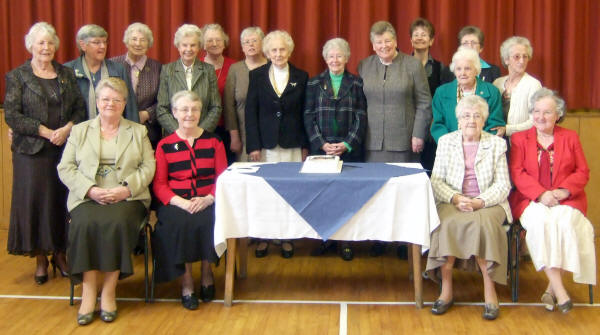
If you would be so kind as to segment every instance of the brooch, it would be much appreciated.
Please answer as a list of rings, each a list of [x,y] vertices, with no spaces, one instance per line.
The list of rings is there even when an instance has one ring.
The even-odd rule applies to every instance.
[[[296,84],[298,83],[292,82],[294,83],[290,83],[290,84],[292,87],[296,87]]]
[[[78,78],[84,78],[84,74],[80,73],[79,70],[80,69],[75,69],[75,76]]]
[[[174,149],[178,151],[178,143],[175,143],[174,145]]]

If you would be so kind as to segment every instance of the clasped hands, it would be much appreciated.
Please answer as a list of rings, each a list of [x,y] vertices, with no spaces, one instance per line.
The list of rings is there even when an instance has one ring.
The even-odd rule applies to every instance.
[[[182,209],[191,214],[194,214],[205,209],[210,206],[214,203],[214,198],[211,194],[203,197],[194,197],[188,200],[178,196],[173,197],[170,202],[171,204],[176,206]]]
[[[477,198],[473,198],[459,194],[455,194],[451,200],[452,204],[460,211],[465,212],[472,212],[479,209],[485,207],[485,202],[481,199]]]
[[[570,196],[570,192],[566,189],[559,188],[561,189],[550,190],[544,192],[538,197],[538,201],[546,206],[551,207],[555,206],[560,204],[560,201],[564,200]]]
[[[87,196],[91,199],[102,205],[111,204],[124,200],[132,195],[130,191],[126,186],[120,186],[108,189],[94,186],[87,191]]]
[[[340,156],[345,152],[347,151],[347,148],[342,141],[337,143],[325,143],[321,148],[327,155]]]

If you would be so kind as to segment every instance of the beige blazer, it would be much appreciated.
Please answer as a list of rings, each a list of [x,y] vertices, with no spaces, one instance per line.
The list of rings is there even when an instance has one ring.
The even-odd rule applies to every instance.
[[[500,204],[506,213],[508,222],[512,222],[512,217],[507,198],[511,189],[506,157],[507,146],[504,139],[486,132],[482,131],[481,137],[475,160],[475,173],[481,194],[477,198],[484,200],[486,208]],[[454,194],[461,194],[465,171],[464,157],[462,141],[462,132],[458,130],[440,137],[438,144],[434,166],[431,177],[432,186],[437,203],[450,203]]]
[[[80,204],[92,200],[85,197],[89,189],[96,184],[96,175],[100,161],[100,123],[99,116],[74,126],[68,139],[60,162],[57,168],[61,180],[69,190],[67,205],[69,212]],[[115,162],[118,180],[120,184],[128,187],[132,195],[128,200],[141,200],[148,209],[151,199],[148,187],[153,178],[155,170],[155,164],[154,153],[148,138],[146,129],[143,125],[121,118],[118,133],[116,158]]]

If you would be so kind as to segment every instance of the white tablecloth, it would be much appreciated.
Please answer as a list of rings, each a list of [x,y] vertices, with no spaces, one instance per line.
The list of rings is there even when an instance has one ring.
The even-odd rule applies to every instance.
[[[253,237],[270,239],[321,238],[316,232],[263,178],[239,172],[226,170],[218,179],[216,193],[214,241],[216,251],[219,256],[226,250],[226,238],[234,238]],[[430,182],[425,173],[411,175],[392,178],[341,228],[330,238],[336,240],[360,241],[364,240],[401,241],[421,245],[423,253],[430,247],[430,234],[439,225],[439,221]],[[419,163],[396,165],[421,168]],[[253,163],[235,163],[233,167],[248,166]]]

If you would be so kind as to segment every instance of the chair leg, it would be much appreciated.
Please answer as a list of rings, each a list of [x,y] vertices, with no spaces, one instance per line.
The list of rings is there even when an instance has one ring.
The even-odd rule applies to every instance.
[[[148,243],[148,238],[149,224],[147,223],[144,228],[145,229],[144,236],[144,257],[145,275],[144,279],[145,289],[145,302],[147,303],[149,300],[149,279],[148,258],[149,260],[148,254],[149,250]]]
[[[156,260],[153,256],[152,259],[152,272],[151,277],[150,296],[150,302],[154,302],[155,281],[155,274],[156,264]]]
[[[514,228],[512,224],[507,232],[508,254],[508,276],[510,281],[511,289],[511,298],[513,302],[515,302],[514,289],[514,279],[513,256],[513,248],[512,250],[513,243],[512,243],[514,232]]]
[[[69,299],[70,306],[73,306],[74,304],[74,284],[72,280],[71,276],[69,276],[70,288],[70,301]]]
[[[513,301],[516,302],[518,301],[519,293],[519,263],[520,259],[519,255],[520,245],[520,233],[522,230],[520,227],[516,229],[515,237],[515,246],[516,252],[515,259],[514,278],[515,276],[514,285]]]
[[[589,303],[592,304],[593,304],[594,299],[593,298],[593,285],[590,284],[589,287]]]

